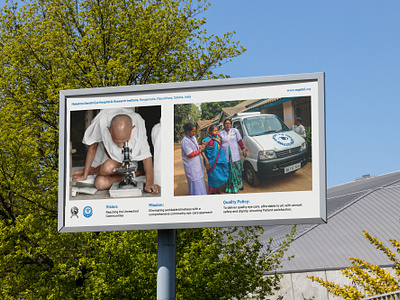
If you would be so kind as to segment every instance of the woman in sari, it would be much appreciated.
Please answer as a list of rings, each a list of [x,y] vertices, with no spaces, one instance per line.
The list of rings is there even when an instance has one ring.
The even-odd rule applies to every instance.
[[[208,178],[209,194],[219,194],[219,188],[227,182],[229,174],[228,165],[224,154],[221,148],[221,139],[216,125],[211,125],[208,130],[208,135],[203,141],[205,148],[203,155],[205,165],[207,170]]]
[[[220,133],[222,144],[222,148],[224,152],[229,168],[229,177],[227,182],[225,186],[225,192],[230,193],[236,193],[240,190],[243,190],[242,173],[242,164],[240,159],[239,146],[241,149],[244,157],[246,157],[247,153],[242,141],[242,138],[238,130],[234,128],[231,128],[231,122],[229,119],[225,119],[224,124],[224,129]]]

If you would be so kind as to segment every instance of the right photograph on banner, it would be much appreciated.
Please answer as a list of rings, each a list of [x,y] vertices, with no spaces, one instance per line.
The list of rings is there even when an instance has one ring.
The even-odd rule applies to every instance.
[[[234,101],[219,101],[184,104],[175,104],[174,109],[175,134],[174,139],[174,196],[241,193],[258,193],[304,191],[312,191],[312,167],[311,96],[300,96],[298,97],[264,98]]]

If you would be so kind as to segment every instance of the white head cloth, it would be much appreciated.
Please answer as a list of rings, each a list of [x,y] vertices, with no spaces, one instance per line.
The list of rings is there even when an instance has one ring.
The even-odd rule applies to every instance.
[[[141,161],[151,156],[150,148],[147,139],[145,123],[142,117],[134,111],[134,108],[118,108],[116,109],[107,109],[101,110],[99,114],[93,119],[90,126],[86,129],[82,143],[89,145],[102,142],[103,142],[105,148],[112,159],[119,162],[123,162],[123,154],[121,150],[113,141],[110,133],[107,127],[110,127],[111,121],[113,117],[120,114],[124,114],[130,116],[132,120],[132,126],[135,125],[132,131],[131,137],[129,141],[129,145],[132,150],[132,160],[137,161]]]

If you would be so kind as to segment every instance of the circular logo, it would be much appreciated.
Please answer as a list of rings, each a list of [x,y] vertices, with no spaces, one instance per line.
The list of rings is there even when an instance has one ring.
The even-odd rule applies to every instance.
[[[278,133],[273,135],[273,139],[279,144],[285,146],[289,146],[293,144],[294,142],[293,138],[286,134],[282,133]]]
[[[91,206],[86,206],[85,208],[84,206],[83,213],[84,217],[88,218],[92,216],[93,214],[93,208],[92,210]]]
[[[74,205],[71,209],[71,218],[74,217],[75,217],[79,218],[78,213],[79,213],[79,209],[75,206]]]

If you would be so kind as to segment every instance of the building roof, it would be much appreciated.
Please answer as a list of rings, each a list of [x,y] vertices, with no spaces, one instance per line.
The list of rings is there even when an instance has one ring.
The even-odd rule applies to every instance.
[[[264,108],[288,101],[298,98],[299,97],[287,97],[285,98],[269,98],[259,99],[245,100],[235,106],[231,107],[226,107],[222,108],[220,112],[212,120],[202,121],[198,121],[199,127],[199,131],[207,127],[213,123],[217,124],[223,120],[223,116],[228,117],[232,116],[236,113],[247,112],[260,111]]]
[[[287,273],[294,273],[325,270],[336,270],[351,267],[349,257],[357,257],[375,265],[386,266],[393,264],[365,238],[363,230],[378,238],[387,246],[391,245],[388,239],[397,239],[400,235],[400,171],[392,173],[374,177],[368,177],[341,185],[329,188],[327,194],[327,206],[328,220],[327,224],[304,224],[298,225],[294,240],[291,244],[287,254],[296,256],[291,260],[283,263],[283,268],[278,272]],[[275,249],[290,231],[291,225],[278,225],[274,226],[265,226],[265,232],[263,236],[263,241],[266,245],[270,237],[274,239],[273,245]]]
[[[258,111],[264,108],[265,105],[270,106],[271,106],[275,105],[277,101],[283,98],[263,98],[265,99],[260,99],[256,101],[253,101],[253,103],[250,103],[246,105],[246,110],[244,111]],[[287,98],[290,99],[295,99],[293,98]]]
[[[213,123],[217,123],[221,121],[224,114],[227,118],[228,117],[237,113],[243,112],[248,110],[248,107],[252,105],[254,103],[260,102],[264,103],[267,99],[255,99],[251,100],[247,100],[243,101],[235,106],[231,107],[226,107],[222,108],[220,113],[219,113],[211,120],[198,121],[199,129],[200,130],[201,130],[207,127]]]
[[[200,130],[206,127],[214,121],[216,120],[201,120],[197,122],[198,126],[199,131]]]
[[[254,99],[252,100],[246,100],[232,107],[228,107],[222,108],[222,110],[226,115],[228,117],[237,113],[243,112],[247,110],[249,106],[250,106],[254,103],[261,101],[263,100],[261,99]]]

